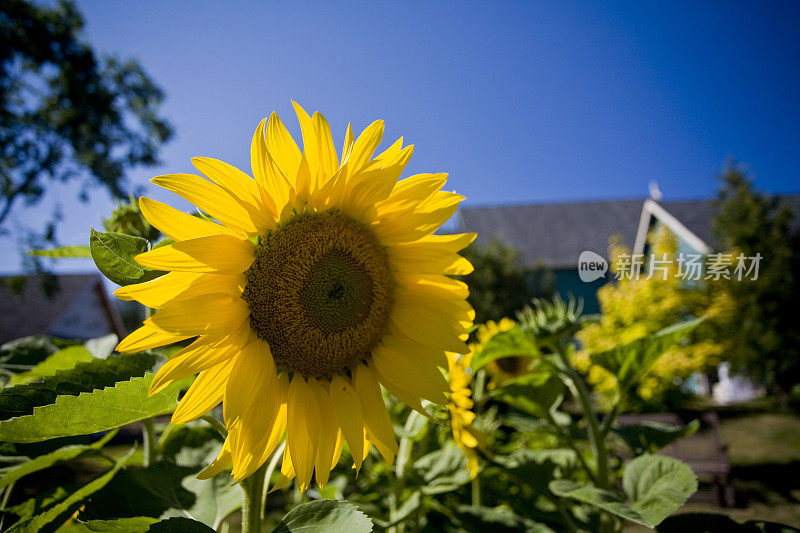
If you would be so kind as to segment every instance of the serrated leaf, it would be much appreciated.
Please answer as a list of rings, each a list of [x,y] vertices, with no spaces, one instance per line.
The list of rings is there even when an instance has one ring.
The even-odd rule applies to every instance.
[[[685,502],[697,489],[697,478],[686,464],[670,457],[654,455],[644,455],[633,460],[626,467],[623,476],[623,488],[628,498],[629,503],[625,503],[621,497],[607,490],[597,488],[590,485],[569,480],[562,479],[551,481],[549,487],[554,494],[589,504],[636,523],[653,528],[668,516],[682,506]]]
[[[293,532],[314,533],[331,533],[335,532],[350,533],[368,533],[372,531],[373,524],[369,518],[354,505],[346,501],[326,500],[317,500],[296,507],[286,514],[272,533],[289,533]]]
[[[543,418],[560,404],[563,397],[564,385],[559,378],[549,373],[541,372],[518,377],[504,382],[491,392],[492,397],[534,416]]]
[[[481,350],[474,354],[470,365],[475,372],[491,361],[501,358],[516,356],[538,356],[539,350],[529,336],[516,325],[509,330],[497,333],[487,342]]]
[[[150,517],[130,517],[111,520],[94,520],[83,522],[73,522],[58,529],[57,533],[145,533],[149,530],[150,526],[158,522],[158,519]]]
[[[34,516],[22,519],[9,529],[10,532],[38,532],[43,531],[55,521],[56,525],[47,529],[54,530],[60,525],[59,519],[64,520],[80,506],[82,501],[106,485],[133,454],[135,447],[133,447],[115,463],[113,467],[107,472],[50,506],[42,512]]]
[[[36,442],[64,436],[89,434],[116,428],[126,424],[147,418],[172,413],[177,406],[177,395],[189,383],[181,382],[171,385],[158,394],[148,396],[149,387],[154,374],[148,374],[100,390],[82,393],[77,396],[59,396],[53,404],[34,408],[33,414],[14,418],[0,422],[0,441],[13,442]]]
[[[654,334],[629,342],[606,351],[590,354],[592,362],[601,366],[616,376],[620,389],[624,390],[634,385],[637,381],[656,361],[666,350],[681,340],[705,319],[701,318],[678,323],[663,329]]]
[[[140,265],[135,261],[135,257],[149,250],[149,242],[143,238],[125,234],[109,232],[103,233],[91,229],[90,236],[90,247],[91,255],[98,269],[111,281],[122,286],[151,280],[164,274],[163,272],[148,269]]]
[[[70,370],[57,371],[54,375],[45,377],[41,380],[3,389],[0,393],[0,421],[32,413],[35,407],[51,404],[61,395],[76,395],[109,386],[119,381],[141,376],[155,365],[156,355],[150,352],[138,352],[140,353],[111,356],[105,359],[93,359],[84,363],[80,363]]]
[[[90,248],[86,246],[75,246],[69,246],[59,247],[48,250],[41,249],[29,251],[29,255],[56,258],[92,258]]]
[[[628,444],[635,455],[641,455],[645,453],[654,453],[681,438],[692,435],[699,429],[700,424],[697,419],[684,426],[679,426],[647,421],[635,425],[616,427],[611,430]]]
[[[12,386],[24,384],[42,378],[56,374],[59,371],[72,369],[76,364],[93,360],[93,356],[87,349],[82,346],[70,346],[51,355],[46,359],[38,364],[29,371],[13,375],[9,378],[8,386]]]
[[[55,451],[35,458],[25,462],[7,471],[0,479],[0,489],[10,485],[25,476],[38,471],[48,468],[56,463],[63,462],[73,459],[86,452],[100,449],[104,445],[116,434],[116,431],[112,431],[96,442],[89,445],[71,445],[63,447]]]

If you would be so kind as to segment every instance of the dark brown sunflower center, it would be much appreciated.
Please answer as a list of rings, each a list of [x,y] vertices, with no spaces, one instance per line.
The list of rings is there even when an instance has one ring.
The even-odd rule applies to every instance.
[[[242,295],[249,307],[251,329],[269,343],[277,367],[283,371],[299,372],[305,376],[323,377],[345,372],[367,358],[385,332],[391,306],[394,286],[385,250],[368,227],[348,216],[335,211],[300,215],[261,237],[255,260],[246,274],[248,280]]]

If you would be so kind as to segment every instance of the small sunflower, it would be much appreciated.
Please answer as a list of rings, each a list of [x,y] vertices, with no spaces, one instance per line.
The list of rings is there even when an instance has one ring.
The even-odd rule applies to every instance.
[[[474,403],[471,397],[471,391],[470,387],[471,377],[467,370],[471,361],[472,353],[463,356],[447,351],[450,394],[448,407],[450,414],[452,432],[456,443],[467,458],[467,467],[472,478],[477,475],[479,464],[476,448],[479,444],[478,433],[471,425],[475,418],[475,414],[472,410]]]
[[[520,355],[516,356],[513,355],[493,360],[486,364],[486,370],[492,378],[491,388],[502,382],[525,374],[529,371],[533,358],[529,356]],[[470,347],[473,352],[479,351],[496,333],[507,331],[513,327],[516,323],[512,320],[508,318],[504,318],[497,322],[491,320],[479,326],[476,334],[477,338],[477,343],[471,344]]]
[[[176,241],[137,256],[139,264],[169,273],[152,281],[120,288],[115,295],[158,310],[117,346],[120,352],[132,352],[189,339],[195,339],[160,368],[152,383],[151,394],[174,382],[199,373],[171,418],[174,424],[194,420],[222,402],[228,437],[219,456],[203,474],[206,478],[231,465],[237,481],[247,477],[266,461],[285,436],[286,443],[281,470],[284,482],[296,477],[299,488],[305,491],[313,477],[323,487],[347,442],[358,470],[372,445],[390,463],[398,451],[394,431],[382,397],[381,386],[415,409],[422,410],[420,398],[445,405],[448,385],[440,369],[447,366],[445,351],[466,352],[465,338],[475,314],[467,302],[467,285],[447,276],[468,274],[473,266],[457,253],[474,239],[475,234],[433,235],[434,231],[452,216],[463,196],[441,190],[447,174],[419,174],[397,181],[413,153],[413,146],[402,147],[402,138],[373,158],[383,134],[383,121],[374,121],[356,140],[349,124],[340,158],[336,153],[327,121],[319,112],[310,116],[295,103],[303,138],[302,152],[275,113],[260,123],[251,142],[252,177],[220,160],[199,157],[191,160],[203,177],[187,174],[161,176],[151,180],[194,204],[205,216],[200,219],[148,198],[140,198],[141,211],[151,224]]]

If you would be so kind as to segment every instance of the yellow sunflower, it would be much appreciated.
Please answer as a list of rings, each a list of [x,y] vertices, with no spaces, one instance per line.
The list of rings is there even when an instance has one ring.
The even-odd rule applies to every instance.
[[[451,427],[455,442],[467,458],[467,466],[473,479],[477,474],[479,466],[477,453],[475,449],[479,444],[478,433],[471,425],[475,418],[475,414],[472,410],[474,403],[471,397],[471,391],[470,387],[471,377],[467,370],[471,361],[472,354],[460,355],[451,352],[447,352],[450,395],[448,406],[451,422]]]
[[[457,253],[474,239],[475,234],[433,235],[434,231],[452,216],[463,196],[441,190],[447,174],[419,174],[397,181],[412,154],[413,146],[402,147],[402,138],[373,158],[385,129],[381,120],[371,123],[356,140],[348,124],[340,158],[336,153],[327,121],[319,112],[310,116],[295,102],[303,139],[302,152],[275,113],[260,123],[251,142],[252,177],[218,159],[194,158],[192,162],[203,176],[176,173],[151,180],[194,204],[204,215],[201,219],[145,197],[139,203],[148,222],[177,242],[139,255],[136,259],[143,266],[170,272],[155,280],[118,289],[117,296],[158,310],[118,346],[120,352],[132,352],[194,338],[193,342],[170,359],[157,373],[150,388],[153,394],[173,382],[200,373],[172,416],[172,423],[184,423],[200,417],[221,402],[228,435],[220,455],[204,473],[206,478],[232,465],[235,479],[245,479],[267,460],[285,436],[286,443],[281,470],[285,482],[295,477],[301,491],[308,487],[314,474],[318,485],[324,486],[346,440],[358,470],[372,443],[389,463],[398,452],[394,432],[379,385],[414,408],[422,411],[421,398],[444,405],[448,386],[439,367],[446,368],[445,350],[463,352],[474,312],[466,301],[467,285],[447,276],[468,274],[473,266]]]
[[[486,364],[486,369],[492,378],[492,382],[489,388],[494,388],[497,384],[502,382],[528,373],[533,358],[529,356],[519,355],[515,356],[509,356],[493,360]],[[497,322],[491,320],[478,326],[477,334],[477,342],[470,345],[472,352],[478,352],[496,333],[507,331],[516,324],[512,319],[504,318]]]

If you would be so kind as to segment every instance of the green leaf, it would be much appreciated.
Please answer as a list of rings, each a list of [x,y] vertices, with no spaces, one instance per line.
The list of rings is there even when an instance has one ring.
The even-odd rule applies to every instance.
[[[193,468],[192,475],[186,476],[180,485],[195,495],[194,503],[178,508],[161,515],[163,517],[170,515],[187,516],[213,527],[217,528],[225,517],[240,507],[242,502],[241,488],[233,484],[234,480],[227,472],[221,473],[209,480],[200,480],[194,475],[216,458],[223,444],[217,432],[204,423],[200,425],[188,425],[172,426],[159,444],[159,452],[164,457],[175,461],[179,465]]]
[[[467,531],[491,531],[495,533],[509,532],[510,533],[524,531],[530,533],[553,533],[552,529],[542,524],[521,516],[501,507],[496,508],[478,507],[467,505],[458,505],[455,510],[456,516]]]
[[[55,527],[47,528],[53,530],[60,524],[59,519],[63,520],[79,508],[82,501],[105,486],[123,466],[135,451],[133,446],[126,454],[121,457],[109,471],[73,492],[61,500],[51,505],[42,512],[33,516],[24,518],[12,526],[9,532],[39,532],[52,523],[56,522]]]
[[[146,517],[129,517],[110,520],[94,520],[83,522],[73,522],[58,529],[57,533],[146,533],[153,524],[159,522],[158,518]]]
[[[694,420],[685,426],[678,426],[648,421],[635,425],[616,427],[611,430],[628,444],[635,455],[641,455],[645,453],[654,453],[681,438],[692,435],[700,428],[699,420]]]
[[[326,500],[317,500],[296,507],[286,514],[272,533],[286,533],[302,531],[304,533],[331,533],[335,532],[350,533],[370,533],[373,526],[371,520],[354,505],[346,501]]]
[[[32,413],[35,407],[51,404],[61,395],[75,395],[113,385],[117,382],[137,376],[141,376],[155,365],[156,355],[150,352],[138,352],[140,353],[111,356],[105,359],[95,359],[75,365],[73,369],[57,371],[54,375],[45,377],[41,380],[3,389],[0,393],[0,421]]]
[[[484,346],[480,351],[473,355],[471,366],[475,372],[491,361],[500,358],[515,356],[538,356],[540,352],[530,337],[516,325],[509,330],[495,334]]]
[[[164,274],[164,272],[147,269],[135,261],[136,256],[149,250],[149,242],[143,238],[125,234],[108,232],[104,233],[91,229],[90,238],[90,245],[91,255],[98,269],[111,281],[122,286],[148,281]]]
[[[413,463],[412,467],[414,471],[424,482],[421,489],[424,494],[438,494],[452,491],[470,481],[470,474],[467,468],[467,459],[454,442],[448,441],[444,447],[424,455]]]
[[[38,249],[40,250],[33,250],[28,252],[30,255],[57,258],[88,258],[92,257],[90,248],[86,246],[65,246],[63,247],[59,247],[48,250]]]
[[[37,364],[45,359],[50,355],[58,351],[58,347],[46,336],[42,335],[25,337],[8,342],[0,346],[0,366],[11,365],[28,365],[32,366]]]
[[[5,487],[14,483],[26,475],[48,468],[56,463],[68,461],[88,451],[98,450],[110,440],[116,434],[116,430],[106,434],[103,438],[92,444],[88,445],[71,445],[63,447],[53,452],[35,458],[9,470],[0,479],[0,490]]]
[[[612,492],[574,481],[562,479],[551,481],[549,487],[554,494],[589,504],[636,523],[652,528],[682,506],[697,489],[697,478],[686,464],[670,457],[654,455],[644,455],[633,460],[626,466],[623,478],[623,488],[628,498],[629,503],[625,503],[621,498]]]
[[[678,460],[666,456],[654,455],[644,455],[633,460],[626,466],[623,476],[623,489],[630,499],[634,502],[632,506],[635,510],[644,516],[653,524],[657,524],[683,505],[688,498],[697,490],[697,479],[689,466]]]
[[[699,318],[674,324],[652,335],[638,339],[603,352],[590,354],[592,362],[601,366],[616,376],[620,389],[624,390],[634,385],[639,378],[648,370],[665,351],[681,340],[705,319]]]
[[[491,397],[537,417],[544,418],[561,403],[563,397],[564,385],[558,377],[546,372],[539,372],[512,379],[504,382],[490,393]]]
[[[577,457],[574,451],[570,449],[535,450],[520,448],[507,456],[495,456],[494,461],[503,467],[504,471],[521,482],[531,486],[535,491],[545,492],[548,483],[558,470],[561,475],[557,477],[563,477],[566,473],[574,468],[577,462]]]
[[[58,371],[72,369],[76,364],[93,360],[94,358],[90,352],[82,346],[71,346],[53,354],[30,370],[22,373],[11,376],[8,383],[9,386],[21,385],[42,378],[56,374]]]
[[[215,533],[215,530],[204,524],[185,517],[173,517],[166,520],[155,523],[147,531],[153,533]]]
[[[63,436],[80,435],[104,431],[146,418],[171,413],[177,406],[177,394],[186,387],[186,382],[175,383],[157,394],[148,397],[149,386],[153,378],[153,374],[146,374],[101,390],[82,393],[77,396],[59,396],[53,404],[34,408],[32,415],[21,416],[0,422],[0,441],[11,442],[36,442]]]
[[[87,504],[80,517],[88,519],[109,519],[119,516],[149,516],[163,519],[171,517],[188,517],[214,528],[218,527],[224,518],[242,505],[241,489],[227,473],[222,473],[209,480],[199,480],[195,476],[219,454],[222,442],[217,433],[205,424],[195,423],[168,427],[157,448],[159,460],[147,467],[131,467],[122,472]]]

